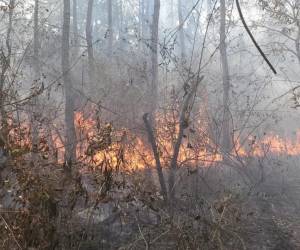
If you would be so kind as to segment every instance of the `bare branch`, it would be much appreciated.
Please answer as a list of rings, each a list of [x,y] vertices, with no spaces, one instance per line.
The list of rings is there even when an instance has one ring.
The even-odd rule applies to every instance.
[[[269,66],[271,70],[272,70],[274,74],[277,74],[277,72],[262,50],[256,41],[249,28],[246,23],[242,12],[241,9],[240,5],[239,0],[236,0],[237,10],[238,8],[239,15],[244,26],[247,32],[255,46],[260,53],[261,55]]]

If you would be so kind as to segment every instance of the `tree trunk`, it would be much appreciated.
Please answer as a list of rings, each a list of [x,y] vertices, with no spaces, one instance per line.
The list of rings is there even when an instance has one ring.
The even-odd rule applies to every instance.
[[[226,43],[226,7],[225,0],[221,0],[220,13],[221,11],[220,22],[220,45],[221,63],[222,67],[223,89],[223,105],[224,111],[222,125],[222,139],[221,146],[224,153],[229,153],[232,148],[232,144],[231,125],[230,127],[231,119],[229,105],[230,81],[228,61]]]
[[[138,35],[138,42],[140,46],[143,36],[143,27],[144,11],[144,0],[139,0],[139,18]]]
[[[296,52],[299,65],[300,63],[300,21],[297,21],[296,25],[297,27],[297,36],[295,40],[295,44]]]
[[[122,20],[123,22],[122,17],[123,19],[122,14],[122,10],[123,6],[122,5],[122,1],[118,2],[117,2],[115,6],[115,10],[116,14],[115,21],[117,28],[118,38],[119,42],[122,38],[122,33],[123,25]]]
[[[74,107],[72,86],[70,74],[70,60],[69,62],[70,47],[69,43],[70,37],[70,0],[64,0],[63,17],[62,40],[62,69],[64,86],[65,94],[65,150],[65,163],[69,168],[76,160],[76,135],[74,121]]]
[[[181,147],[185,129],[187,129],[189,126],[190,115],[192,110],[192,102],[193,96],[195,96],[199,85],[202,81],[204,77],[202,76],[198,78],[197,78],[189,90],[184,100],[179,120],[179,130],[178,135],[176,141],[174,145],[174,149],[170,165],[170,173],[168,181],[169,189],[169,200],[170,208],[171,212],[173,212],[173,208],[175,204],[176,185],[175,182],[176,174],[178,166],[177,162],[180,151],[180,147]]]
[[[107,0],[107,8],[108,26],[107,36],[108,42],[108,52],[109,56],[112,56],[113,44],[113,28],[112,11],[113,11],[112,4],[112,0]]]
[[[89,0],[88,3],[87,15],[86,22],[86,39],[87,43],[88,61],[89,73],[90,81],[94,81],[95,72],[94,65],[94,60],[93,41],[92,35],[93,29],[92,20],[93,8],[94,0]]]
[[[174,0],[171,0],[170,13],[171,11],[171,25],[172,27],[175,26],[174,10]]]
[[[73,31],[74,47],[74,56],[77,57],[79,52],[79,40],[78,23],[78,19],[77,6],[78,8],[77,0],[73,0]]]
[[[124,16],[123,7],[123,3],[121,0],[118,6],[118,17],[119,35],[120,47],[122,51],[123,51],[126,46],[126,38],[127,40],[126,34],[124,28]]]
[[[156,139],[154,133],[149,120],[148,119],[148,114],[145,114],[143,117],[144,123],[146,127],[150,144],[151,144],[152,149],[156,164],[156,169],[158,174],[160,186],[161,186],[161,193],[163,197],[165,202],[167,203],[168,201],[167,189],[165,179],[163,173],[162,167],[161,165],[159,152],[156,142],[157,144]]]
[[[184,22],[182,8],[182,0],[178,0],[178,12],[179,30],[180,45],[181,55],[181,63],[183,64],[185,62],[186,58],[186,50],[185,43],[184,26]]]
[[[158,98],[158,45],[159,41],[158,34],[159,23],[160,7],[160,0],[155,0],[154,7],[154,11],[152,24],[151,41],[151,47],[150,45],[151,51],[151,79],[150,96],[151,100],[150,101],[150,112],[152,116],[153,116],[156,110]]]
[[[211,0],[207,0],[207,16],[210,15],[211,10],[212,8],[212,4]]]
[[[147,111],[150,115],[150,119],[149,123],[152,128],[155,128],[155,114],[157,105],[158,97],[158,41],[158,29],[159,25],[160,5],[160,0],[155,0],[154,6],[153,19],[152,18],[151,32],[150,55],[151,65],[149,81],[150,85],[147,91],[147,108],[146,106]],[[147,179],[150,185],[152,184],[152,171],[149,167],[146,172]],[[147,1],[148,9],[151,1]],[[150,9],[146,10],[150,12]],[[148,81],[148,74],[147,79]]]
[[[35,0],[34,13],[34,26],[33,43],[33,47],[34,51],[33,58],[34,80],[36,84],[39,80],[40,76],[39,57],[39,46],[40,48],[39,41],[39,0]],[[32,103],[32,112],[31,116],[32,126],[32,159],[33,163],[35,163],[37,159],[38,147],[38,120],[37,122],[38,112],[37,108],[38,102],[38,98],[37,96],[33,98]]]
[[[143,31],[144,31],[143,35],[144,39],[148,40],[150,37],[150,33],[151,15],[152,11],[151,13],[151,8],[152,4],[150,3],[154,0],[150,1],[152,0],[143,0],[146,1],[145,7],[144,24]]]
[[[7,75],[7,72],[10,67],[12,49],[11,42],[11,37],[13,21],[13,16],[15,5],[15,0],[10,0],[9,5],[10,6],[9,11],[9,20],[6,35],[5,41],[6,47],[6,55],[2,52],[1,59],[1,65],[0,86],[0,101],[1,123],[1,128],[2,126],[0,137],[0,144],[1,150],[4,150],[8,145],[7,146],[8,132],[8,119],[6,111],[4,104],[6,95],[5,94],[5,83]]]

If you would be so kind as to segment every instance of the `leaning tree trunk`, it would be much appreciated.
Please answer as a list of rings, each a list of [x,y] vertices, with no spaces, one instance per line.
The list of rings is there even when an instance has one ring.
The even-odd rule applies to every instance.
[[[226,43],[226,7],[225,0],[221,0],[220,13],[221,11],[220,22],[220,45],[221,63],[222,67],[223,89],[223,105],[224,111],[222,125],[222,139],[221,143],[222,149],[224,153],[229,153],[232,148],[232,144],[231,125],[230,127],[231,121],[229,105],[230,81],[228,61]]]
[[[184,63],[186,58],[186,54],[185,39],[184,30],[183,25],[184,27],[184,22],[182,8],[182,0],[178,0],[178,13],[179,29],[180,46],[181,54],[181,63]]]
[[[70,0],[64,0],[63,17],[62,40],[62,70],[64,86],[65,94],[65,154],[65,164],[69,167],[75,162],[76,158],[76,135],[74,121],[74,107],[72,86],[70,74],[70,61],[69,57],[70,51],[70,47],[69,43],[70,37]]]
[[[89,0],[88,3],[87,15],[86,22],[86,37],[87,45],[88,59],[89,75],[90,81],[94,81],[95,72],[94,65],[94,55],[93,46],[92,31],[93,33],[92,18],[93,8],[94,0]]]

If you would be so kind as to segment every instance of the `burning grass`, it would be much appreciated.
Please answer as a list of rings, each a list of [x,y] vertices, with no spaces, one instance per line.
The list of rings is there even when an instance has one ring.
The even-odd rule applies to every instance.
[[[96,168],[100,167],[108,163],[117,169],[121,166],[128,169],[142,169],[146,167],[153,167],[155,163],[152,152],[146,139],[141,135],[125,128],[115,129],[111,123],[99,124],[98,120],[92,116],[85,118],[83,113],[76,113],[76,124],[79,141],[77,148],[78,159],[91,165]],[[178,165],[206,166],[211,166],[223,160],[222,152],[219,147],[208,133],[209,129],[201,119],[194,126],[187,129],[184,135],[184,141],[180,149],[178,160]],[[280,137],[274,133],[265,134],[261,138],[250,136],[241,143],[240,140],[236,140],[234,148],[230,154],[234,157],[263,157],[269,154],[279,156],[300,156],[300,130],[295,140]],[[156,117],[156,132],[157,144],[161,160],[163,166],[168,166],[172,156],[179,127],[174,114],[158,114]]]
[[[124,128],[117,128],[111,123],[103,123],[94,111],[88,117],[82,112],[75,112],[75,124],[78,140],[76,153],[78,162],[93,169],[99,169],[103,170],[108,167],[118,170],[121,168],[129,170],[140,169],[147,167],[153,167],[155,163],[151,149],[144,135],[135,131]],[[197,121],[186,130],[180,150],[178,160],[178,165],[201,166],[207,167],[215,165],[223,160],[223,155],[218,144],[214,141],[209,133],[208,123],[202,118]],[[241,139],[236,139],[234,148],[231,153],[232,157],[248,158],[251,157],[264,157],[269,154],[279,156],[300,156],[300,131],[298,131],[294,140],[288,138],[284,138],[272,132],[264,135],[262,137],[250,136],[242,141]],[[171,112],[157,114],[155,119],[157,144],[161,160],[163,166],[169,166],[178,132],[179,126],[177,119],[177,115]],[[10,153],[14,156],[21,156],[33,150],[31,143],[31,131],[30,127],[26,121],[15,124],[12,119],[10,123],[9,144]],[[57,130],[53,130],[47,133],[45,129],[40,129],[40,135],[38,150],[46,161],[50,158],[57,159],[58,163],[63,163],[64,153],[64,147],[63,136]]]

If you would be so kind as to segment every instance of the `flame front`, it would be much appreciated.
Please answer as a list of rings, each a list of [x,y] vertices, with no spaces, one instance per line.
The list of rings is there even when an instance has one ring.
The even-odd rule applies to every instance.
[[[142,169],[148,167],[155,167],[155,162],[152,150],[147,140],[147,136],[125,128],[114,129],[112,124],[106,123],[101,123],[94,114],[85,117],[83,112],[75,112],[75,124],[78,142],[77,145],[77,160],[87,166],[97,169],[104,169],[108,167],[117,169],[121,167],[128,170],[137,169]],[[208,133],[209,129],[207,124],[200,119],[193,126],[186,129],[178,158],[178,165],[201,166],[212,166],[223,160],[223,156],[222,152],[217,144]],[[273,133],[267,134],[260,138],[250,136],[241,143],[241,139],[236,139],[234,148],[231,153],[232,157],[238,157],[242,158],[253,157],[264,157],[268,154],[283,156],[300,156],[300,129],[296,135],[294,140],[287,138],[283,138]],[[158,114],[155,121],[156,125],[156,129],[155,133],[160,156],[161,162],[164,167],[169,167],[179,129],[179,125],[174,114]],[[32,147],[30,129],[29,123],[23,122],[20,127],[14,126],[9,135],[10,139],[10,147],[17,149],[13,152],[29,152]],[[48,153],[50,147],[55,152],[58,162],[63,163],[64,149],[62,136],[56,131],[51,131],[49,136],[44,130],[40,130],[40,151]],[[51,140],[52,147],[46,145]]]
[[[154,167],[155,163],[152,151],[147,141],[146,136],[139,135],[123,127],[117,131],[112,131],[111,135],[111,144],[102,150],[98,150],[88,157],[84,156],[89,144],[97,134],[97,123],[95,119],[85,118],[82,113],[76,113],[76,126],[79,138],[85,138],[87,139],[78,144],[77,153],[80,159],[87,163],[91,164],[95,167],[101,167],[107,163],[116,168],[122,166],[129,169],[141,169],[147,167]],[[208,129],[202,121],[202,127],[200,119],[195,128],[189,128],[185,134],[178,158],[178,165],[191,165],[210,166],[222,161],[223,157],[222,153],[219,147],[208,135]],[[268,154],[279,155],[296,156],[300,155],[300,130],[295,141],[287,138],[285,139],[273,133],[266,135],[259,139],[251,137],[246,138],[242,146],[237,139],[231,156],[248,157],[263,157]],[[161,160],[163,166],[169,166],[173,153],[175,140],[176,141],[179,128],[179,124],[175,120],[174,115],[170,114],[159,114],[156,118],[156,138]]]

